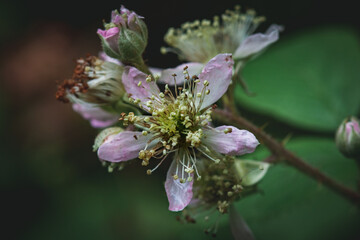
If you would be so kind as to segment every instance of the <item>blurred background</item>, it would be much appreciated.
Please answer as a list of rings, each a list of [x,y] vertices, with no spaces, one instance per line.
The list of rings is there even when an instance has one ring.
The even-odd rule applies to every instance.
[[[239,4],[245,9],[254,8],[259,15],[266,16],[267,20],[257,31],[263,32],[272,22],[286,26],[279,40],[291,38],[302,32],[332,27],[347,29],[357,36],[360,29],[360,19],[354,1],[346,0],[334,3],[318,0],[291,1],[287,0],[221,1],[125,1],[74,1],[70,2],[62,1],[50,2],[17,0],[0,2],[0,42],[1,46],[0,85],[0,138],[1,161],[0,174],[2,191],[3,235],[7,239],[195,239],[209,238],[203,232],[204,224],[200,222],[193,225],[179,223],[176,219],[177,214],[169,212],[167,200],[163,186],[167,167],[164,163],[160,169],[149,178],[138,162],[131,164],[123,171],[109,174],[101,165],[91,147],[97,131],[71,109],[71,105],[55,101],[56,84],[72,74],[75,59],[89,54],[96,55],[100,50],[100,42],[96,33],[97,28],[102,27],[102,19],[109,20],[111,10],[124,6],[145,17],[149,32],[149,42],[145,55],[146,62],[155,67],[172,67],[180,63],[174,54],[161,55],[160,47],[165,45],[163,37],[169,27],[179,27],[183,22],[206,18],[210,19]],[[322,191],[322,200],[313,200],[312,195],[302,194],[307,200],[299,210],[296,204],[283,206],[279,201],[274,200],[273,211],[262,211],[262,215],[248,202],[243,204],[245,219],[249,218],[249,224],[259,239],[341,239],[359,239],[359,210],[313,181],[301,186],[301,191],[311,186]],[[328,151],[328,145],[332,145],[333,131],[317,131],[270,115],[264,116],[259,111],[252,113],[247,107],[243,111],[254,121],[260,124],[271,123],[269,129],[275,137],[284,138],[289,131],[296,137],[314,136],[325,139],[321,149]],[[352,165],[347,166],[337,163],[336,168],[349,183],[353,181],[346,176],[356,173]],[[225,216],[218,233],[218,239],[231,239],[230,231]],[[290,189],[289,195],[279,196],[273,199],[286,198],[297,198],[291,192],[296,190],[283,184]],[[311,146],[307,140],[307,146],[293,146],[294,150],[300,152]],[[340,213],[332,212],[338,205],[336,201],[341,201]],[[318,225],[307,224],[307,219],[315,218]],[[323,159],[318,153],[311,152],[311,156]],[[311,215],[299,214],[306,208]],[[325,203],[329,198],[335,198],[336,202]],[[266,192],[266,187],[268,183],[264,183],[262,191]],[[284,218],[287,212],[293,214],[288,218]],[[280,174],[289,171],[280,168]],[[316,208],[323,203],[328,207]],[[335,151],[336,158],[342,157]],[[298,172],[294,171],[290,175],[295,176]],[[258,198],[258,206],[263,204]]]

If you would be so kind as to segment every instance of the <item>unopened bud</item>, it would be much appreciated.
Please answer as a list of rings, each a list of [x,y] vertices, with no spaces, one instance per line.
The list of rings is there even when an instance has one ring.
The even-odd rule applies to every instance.
[[[343,154],[345,156],[349,158],[359,158],[360,156],[360,130],[359,121],[356,117],[352,117],[344,120],[337,130],[335,141],[338,148]]]
[[[112,18],[110,23],[104,24],[105,30],[99,29],[97,32],[102,41],[104,51],[108,56],[119,59],[123,63],[132,65],[136,65],[141,57],[144,51],[147,44],[148,32],[147,27],[142,19],[144,18],[131,11],[130,11],[122,6],[120,12],[116,10],[112,12]]]

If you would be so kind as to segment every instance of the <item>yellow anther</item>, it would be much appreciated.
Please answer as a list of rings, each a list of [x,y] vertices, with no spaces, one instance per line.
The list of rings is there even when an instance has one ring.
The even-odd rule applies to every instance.
[[[142,85],[142,81],[138,81],[140,82],[136,85],[139,87]]]
[[[152,79],[151,75],[148,75],[146,79],[146,82],[151,82],[152,80]]]
[[[166,54],[167,53],[167,49],[165,47],[161,47],[160,50],[160,51],[162,54]]]
[[[148,134],[148,132],[146,131],[142,131],[142,135],[145,136],[149,135]]]
[[[232,132],[232,128],[226,128],[224,131],[225,134],[231,133]]]

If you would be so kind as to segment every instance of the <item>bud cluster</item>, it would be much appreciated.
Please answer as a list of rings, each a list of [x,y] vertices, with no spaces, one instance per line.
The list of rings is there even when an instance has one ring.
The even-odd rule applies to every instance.
[[[120,12],[116,10],[112,12],[111,23],[104,23],[105,30],[100,29],[99,28],[97,32],[102,42],[104,52],[109,56],[118,59],[123,63],[129,65],[137,66],[142,59],[142,54],[145,49],[147,44],[148,32],[147,27],[143,20],[142,21],[143,17],[139,16],[134,12],[127,9],[122,6]]]

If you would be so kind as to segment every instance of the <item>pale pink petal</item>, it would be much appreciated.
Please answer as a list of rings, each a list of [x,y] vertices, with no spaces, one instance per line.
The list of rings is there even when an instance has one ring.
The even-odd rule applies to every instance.
[[[258,53],[263,50],[271,44],[278,40],[279,36],[279,32],[283,30],[283,27],[282,27],[278,25],[271,25],[265,34],[259,33],[251,35],[246,38],[242,41],[240,45],[237,49],[234,54],[234,58],[238,59],[239,58],[246,58],[257,53]]]
[[[98,29],[97,32],[109,46],[113,51],[117,51],[118,50],[118,46],[119,32],[120,31],[118,27],[114,27],[107,30]]]
[[[175,160],[171,163],[171,165],[167,173],[167,176],[165,184],[165,188],[169,203],[169,210],[172,211],[180,211],[184,209],[190,202],[194,193],[192,191],[193,181],[189,182],[187,181],[184,183],[180,183],[179,179],[175,180],[174,180],[173,176],[175,175],[176,171],[176,166],[177,164]]]
[[[259,143],[255,136],[250,132],[246,130],[240,130],[235,127],[231,126],[227,126],[223,125],[214,129],[204,129],[204,134],[203,143],[219,153],[230,155],[242,155],[247,153],[251,153],[255,150]],[[231,132],[225,134],[224,129],[231,129]]]
[[[145,18],[141,16],[132,11],[129,10],[122,5],[120,9],[120,14],[125,14],[129,16],[130,15],[133,13],[138,17],[136,18],[140,18],[142,19]]]
[[[105,52],[101,51],[100,53],[99,51],[99,57],[100,59],[105,61],[114,63],[118,65],[123,66],[123,65],[119,60],[108,56]]]
[[[155,67],[149,67],[149,69],[151,73],[154,77],[157,76],[159,76],[160,78],[161,73],[163,70],[163,69]]]
[[[126,161],[137,158],[140,150],[143,150],[148,142],[153,136],[149,134],[143,137],[142,132],[124,131],[108,139],[99,147],[98,152],[98,156],[100,160],[108,161],[113,162],[119,162]],[[151,145],[155,144],[154,140]]]
[[[158,80],[159,83],[163,83],[172,86],[175,84],[173,74],[176,74],[176,84],[182,84],[185,80],[183,72],[184,72],[184,67],[188,66],[187,70],[191,78],[194,75],[198,75],[204,67],[204,64],[200,63],[193,62],[189,62],[189,63],[182,64],[174,68],[170,68],[162,70],[159,75],[161,76]]]
[[[118,120],[120,116],[117,114],[110,113],[106,111],[99,107],[94,107],[89,105],[79,104],[73,104],[73,110],[79,113],[84,119],[89,120],[92,127],[97,128],[102,128],[110,126],[116,123]]]
[[[233,65],[234,63],[231,54],[219,54],[211,59],[206,65],[199,76],[200,81],[197,86],[197,92],[201,92],[204,87],[204,82],[206,79],[209,83],[209,87],[205,88],[210,90],[210,94],[205,96],[203,103],[202,101],[201,109],[205,108],[209,106],[214,103],[222,97],[227,90],[231,82]],[[199,101],[196,102],[199,103]]]
[[[142,106],[146,109],[145,105],[152,95],[157,96],[161,92],[154,81],[150,82],[151,83],[146,82],[147,75],[137,69],[133,67],[126,67],[124,72],[122,76],[122,81],[126,91],[129,94],[131,98],[136,99],[140,99],[141,101]],[[139,82],[141,82],[141,83],[139,87]]]

